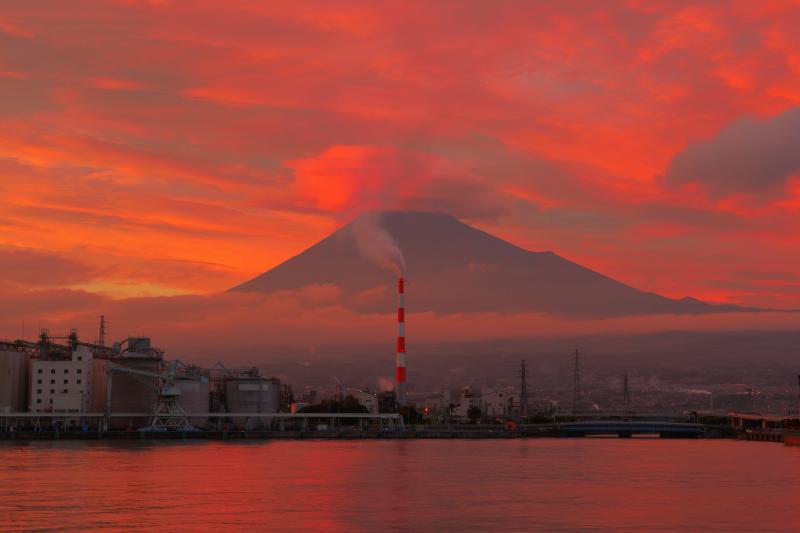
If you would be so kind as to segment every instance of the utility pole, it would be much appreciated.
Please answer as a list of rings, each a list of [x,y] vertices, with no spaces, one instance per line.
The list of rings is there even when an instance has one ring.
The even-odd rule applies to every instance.
[[[257,413],[261,414],[262,410],[262,399],[263,383],[262,378],[259,367],[254,367],[255,371],[255,375],[257,382],[258,386],[257,393]]]
[[[630,403],[631,403],[629,387],[628,373],[626,372],[624,375],[624,381],[623,398],[625,410],[626,415],[630,415]]]
[[[526,361],[522,359],[520,369],[520,418],[523,418],[527,416],[528,404],[527,374],[526,367]]]
[[[574,415],[578,412],[580,395],[580,353],[577,348],[574,352],[573,387],[573,402],[572,409]]]

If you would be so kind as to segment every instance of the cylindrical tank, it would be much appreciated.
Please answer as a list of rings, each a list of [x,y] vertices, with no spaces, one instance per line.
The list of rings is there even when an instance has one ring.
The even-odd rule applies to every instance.
[[[180,392],[177,402],[184,410],[188,414],[207,413],[210,409],[210,396],[209,379],[205,376],[193,376],[189,377],[175,377],[174,384]],[[189,417],[189,423],[197,427],[201,428],[207,424],[207,417]]]
[[[30,363],[29,354],[13,350],[2,350],[0,354],[0,412],[28,412],[28,370]]]
[[[158,378],[139,375],[133,375],[118,371],[113,373],[112,381],[111,410],[112,414],[119,413],[152,413],[157,406],[158,400]],[[143,357],[127,356],[114,359],[112,364],[136,370],[156,374],[160,373],[161,359],[150,357]],[[128,428],[137,429],[148,425],[150,421],[149,417],[112,418],[110,422],[112,428]]]
[[[234,413],[274,413],[278,411],[280,390],[280,384],[278,380],[273,378],[244,377],[246,378],[231,378],[226,380],[225,385],[226,402],[227,412]],[[264,418],[259,418],[251,422],[251,427],[262,427]],[[244,418],[233,418],[233,422],[238,425],[244,424]]]

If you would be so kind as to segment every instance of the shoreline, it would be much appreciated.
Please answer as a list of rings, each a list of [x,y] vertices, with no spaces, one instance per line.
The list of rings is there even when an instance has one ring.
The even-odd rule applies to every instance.
[[[113,431],[104,433],[79,431],[69,432],[39,431],[21,431],[10,433],[0,433],[0,442],[69,441],[172,441],[192,440],[199,441],[210,440],[214,441],[243,440],[398,440],[416,439],[427,440],[465,439],[470,440],[551,438],[556,439],[607,438],[640,438],[673,440],[700,439],[736,439],[742,437],[731,431],[720,431],[718,427],[709,431],[692,435],[672,435],[652,433],[638,434],[572,434],[563,430],[553,429],[545,431],[469,430],[443,430],[341,431],[216,431],[166,432]]]

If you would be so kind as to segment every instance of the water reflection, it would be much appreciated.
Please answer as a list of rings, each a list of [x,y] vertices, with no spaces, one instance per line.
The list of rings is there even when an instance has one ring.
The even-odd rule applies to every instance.
[[[128,528],[150,530],[273,528],[340,531],[482,529],[510,531],[595,529],[624,530],[734,530],[785,531],[800,523],[800,448],[736,441],[674,441],[623,439],[521,439],[517,440],[286,441],[278,442],[8,442],[0,444],[0,478],[4,491],[0,503],[0,530],[45,529]]]

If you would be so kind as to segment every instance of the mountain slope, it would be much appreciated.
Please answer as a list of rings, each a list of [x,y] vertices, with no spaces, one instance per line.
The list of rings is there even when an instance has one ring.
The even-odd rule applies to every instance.
[[[735,306],[715,306],[690,298],[676,300],[637,290],[552,253],[527,251],[465,224],[450,216],[438,213],[389,211],[381,214],[382,225],[395,240],[405,255],[408,307],[415,312],[432,311],[439,313],[478,312],[540,312],[579,317],[608,317],[670,313],[682,314],[743,310]],[[393,273],[368,261],[360,253],[352,223],[342,228],[297,256],[232,290],[265,293],[319,284],[334,284],[344,291],[348,305],[362,311],[386,311],[394,306]]]

